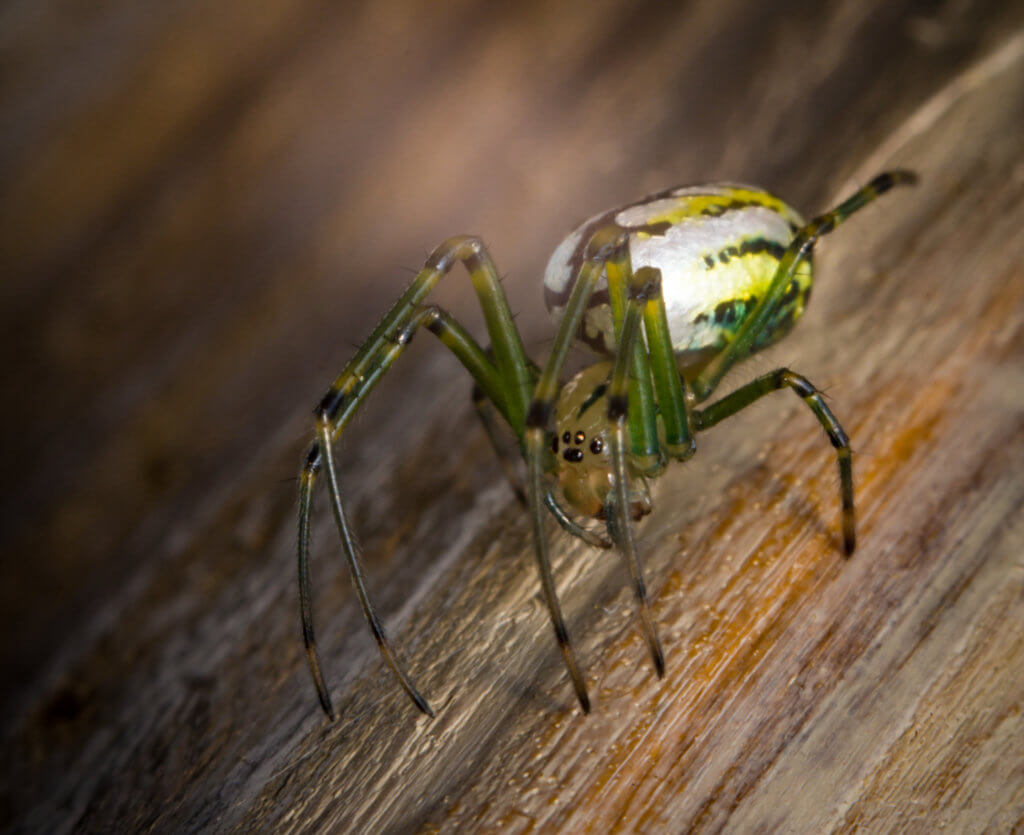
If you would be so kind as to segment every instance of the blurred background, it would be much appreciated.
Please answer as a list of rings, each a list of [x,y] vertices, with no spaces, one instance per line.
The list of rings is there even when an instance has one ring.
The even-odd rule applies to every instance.
[[[550,332],[539,283],[548,255],[568,230],[590,214],[673,184],[725,179],[763,184],[808,213],[825,205],[863,157],[936,90],[1024,20],[1023,4],[1003,0],[838,2],[726,0],[480,3],[170,0],[160,3],[9,0],[0,7],[0,326],[3,342],[0,658],[4,739],[16,751],[21,789],[5,791],[0,814],[16,818],[54,802],[67,813],[116,804],[113,784],[57,778],[85,743],[125,748],[135,743],[114,730],[104,742],[90,736],[97,726],[116,727],[116,707],[176,665],[220,712],[252,710],[252,669],[231,678],[232,658],[248,656],[304,705],[313,705],[294,619],[291,541],[296,470],[311,430],[311,409],[354,349],[439,241],[455,233],[478,233],[489,243],[531,354],[542,358]],[[391,508],[393,490],[452,491],[463,500],[500,477],[476,436],[462,452],[460,427],[472,427],[467,380],[456,362],[423,338],[368,405],[346,445],[344,477],[360,488],[356,508]],[[441,284],[435,299],[479,332],[478,306],[463,275]],[[437,462],[458,455],[465,481],[408,485]],[[258,601],[241,645],[213,627]],[[409,531],[393,519],[363,531],[367,543],[379,546]],[[393,565],[397,585],[383,600],[394,611],[419,575]],[[214,634],[226,642],[195,670],[181,658]],[[324,607],[348,599],[343,588]]]

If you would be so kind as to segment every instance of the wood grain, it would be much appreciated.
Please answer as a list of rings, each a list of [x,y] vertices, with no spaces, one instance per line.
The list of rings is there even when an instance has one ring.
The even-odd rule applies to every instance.
[[[272,3],[172,2],[155,11],[115,0],[87,11],[57,2],[43,16],[17,1],[0,12],[3,57],[0,219],[5,367],[2,629],[0,825],[15,831],[935,831],[1008,831],[1024,826],[1024,525],[1024,9],[1019,4],[817,3],[566,4],[478,5]],[[784,363],[826,389],[853,442],[861,547],[849,562],[839,555],[837,486],[831,448],[798,398],[781,393],[701,437],[698,455],[657,482],[654,514],[640,525],[640,543],[669,664],[664,681],[653,676],[619,561],[552,532],[558,583],[596,707],[580,717],[540,597],[527,526],[474,423],[465,375],[425,337],[386,379],[339,447],[343,482],[387,627],[439,715],[418,717],[385,671],[347,582],[325,504],[316,507],[313,575],[325,670],[342,718],[332,726],[320,715],[299,640],[294,569],[295,474],[310,427],[308,409],[433,245],[452,232],[480,233],[491,244],[531,354],[542,357],[550,334],[536,285],[549,251],[579,218],[672,183],[724,178],[762,183],[812,214],[886,166],[914,167],[922,185],[888,195],[821,244],[814,301],[793,336],[729,376],[728,386]],[[436,299],[468,322],[480,322],[464,277],[440,286]]]

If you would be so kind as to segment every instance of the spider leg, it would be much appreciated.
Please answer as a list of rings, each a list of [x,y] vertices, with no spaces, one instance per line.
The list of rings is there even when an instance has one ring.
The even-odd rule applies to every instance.
[[[629,407],[628,418],[632,463],[642,474],[656,476],[664,470],[665,458],[658,434],[657,417],[649,356],[644,348],[643,339],[636,339],[631,350],[628,390]],[[623,321],[629,298],[633,270],[628,246],[624,246],[609,258],[605,269],[616,336],[621,350],[621,336]]]
[[[320,703],[324,711],[333,722],[337,718],[323,675],[315,637],[308,561],[310,537],[311,502],[320,462],[320,443],[315,441],[308,451],[300,475],[298,536],[298,572],[300,603],[300,616],[306,653]]]
[[[766,395],[788,386],[808,405],[824,429],[837,453],[840,482],[844,554],[850,557],[856,546],[854,498],[851,453],[848,437],[825,401],[820,391],[806,378],[785,368],[781,368],[754,380],[707,407],[694,413],[693,418],[696,431],[703,431],[740,411]]]
[[[420,710],[432,716],[431,708],[409,679],[385,635],[366,589],[360,556],[343,508],[331,447],[332,443],[375,384],[397,359],[420,327],[428,328],[452,351],[472,375],[476,383],[496,404],[505,416],[518,397],[513,384],[502,376],[469,333],[448,314],[437,306],[415,306],[404,312],[393,330],[381,332],[376,339],[382,346],[375,355],[364,357],[361,351],[322,402],[317,415],[317,438],[307,454],[300,477],[298,543],[298,565],[301,619],[307,655],[321,705],[330,718],[336,717],[323,676],[314,633],[308,562],[312,497],[320,467],[325,465],[332,508],[349,569],[362,609],[383,656],[409,696]]]
[[[328,411],[332,426],[332,439],[337,439],[357,409],[357,393],[367,391],[376,384],[383,372],[378,359],[393,350],[394,335],[400,333],[416,313],[426,294],[460,261],[465,264],[481,306],[492,347],[493,364],[503,382],[500,399],[494,401],[518,436],[522,430],[524,414],[533,384],[533,376],[494,264],[480,238],[461,236],[445,240],[428,258],[426,264],[397,302],[381,321],[329,389],[317,410],[317,414]],[[482,385],[488,396],[496,394],[494,387]],[[486,359],[478,345],[479,354]]]
[[[692,389],[698,401],[704,400],[711,393],[734,364],[748,356],[755,342],[767,325],[780,299],[784,294],[801,262],[807,258],[818,238],[831,232],[850,216],[896,185],[915,184],[918,177],[911,171],[895,170],[878,175],[835,208],[816,218],[799,230],[787,248],[766,293],[729,343],[705,368],[692,384]]]
[[[689,424],[685,392],[685,382],[679,372],[671,339],[664,299],[659,281],[650,286],[643,308],[644,326],[651,368],[664,435],[664,447],[667,454],[676,460],[685,461],[694,454],[696,447]]]
[[[498,460],[504,475],[517,501],[525,509],[527,505],[526,497],[515,470],[514,462],[501,438],[500,430],[494,415],[495,407],[494,402],[488,398],[480,386],[475,384],[472,393],[472,401],[477,414]]]
[[[575,521],[559,503],[553,491],[549,489],[544,496],[544,504],[561,527],[570,534],[582,540],[592,547],[603,549],[610,549],[614,545],[611,540],[589,530]]]
[[[523,438],[524,455],[527,465],[527,489],[537,562],[544,594],[557,640],[572,681],[582,711],[589,714],[590,702],[585,683],[578,666],[561,610],[553,577],[544,525],[543,500],[547,489],[544,483],[544,472],[551,467],[548,427],[553,416],[561,372],[572,342],[578,330],[587,303],[608,260],[627,246],[628,241],[623,232],[615,227],[609,227],[596,233],[589,243],[555,336],[545,367],[538,380],[526,417]]]
[[[419,710],[433,718],[434,713],[429,704],[419,692],[408,676],[393,650],[374,609],[365,585],[359,553],[343,510],[330,443],[330,423],[325,417],[318,422],[318,436],[326,468],[328,487],[333,513],[347,559],[353,583],[365,617],[381,652],[387,663]]]
[[[624,313],[617,352],[608,393],[608,420],[611,427],[609,442],[615,484],[606,505],[606,514],[609,530],[624,556],[631,576],[645,636],[657,674],[663,678],[665,670],[664,654],[651,613],[645,584],[636,550],[630,519],[629,469],[627,463],[628,443],[629,373],[634,347],[640,340],[641,316],[648,299],[659,290],[661,275],[660,270],[644,267],[635,272],[630,282],[628,303]]]

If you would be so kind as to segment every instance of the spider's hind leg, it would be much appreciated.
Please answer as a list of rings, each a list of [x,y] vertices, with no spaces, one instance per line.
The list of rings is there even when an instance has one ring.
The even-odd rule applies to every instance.
[[[706,367],[692,385],[692,390],[699,402],[706,399],[717,386],[733,365],[747,357],[764,331],[798,268],[809,256],[817,239],[835,230],[842,222],[892,188],[901,185],[911,185],[917,183],[917,175],[910,171],[894,170],[881,173],[833,209],[817,217],[798,230],[779,263],[770,285],[764,296],[730,342]]]
[[[827,434],[836,451],[839,471],[842,513],[843,546],[845,555],[850,557],[856,546],[854,497],[851,452],[848,436],[825,401],[821,392],[806,378],[785,368],[781,368],[754,380],[707,407],[694,413],[693,419],[697,430],[702,431],[735,414],[766,395],[786,387],[791,388],[810,408]]]

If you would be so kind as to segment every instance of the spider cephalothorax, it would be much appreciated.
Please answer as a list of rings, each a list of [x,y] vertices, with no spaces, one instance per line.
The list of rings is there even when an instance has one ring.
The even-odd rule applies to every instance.
[[[632,534],[632,523],[652,509],[646,480],[660,475],[668,459],[686,461],[696,450],[695,436],[773,391],[789,387],[809,406],[836,450],[840,481],[844,551],[848,556],[855,548],[852,466],[848,438],[817,389],[806,378],[782,367],[701,408],[733,365],[784,337],[803,313],[812,285],[811,253],[816,240],[893,186],[915,182],[913,173],[893,170],[879,175],[835,208],[807,223],[785,203],[759,188],[728,184],[674,188],[592,218],[568,236],[552,255],[544,280],[545,298],[559,326],[543,371],[526,357],[493,262],[479,238],[457,236],[441,244],[403,295],[367,339],[318,405],[316,439],[307,454],[300,478],[298,556],[301,619],[308,658],[322,707],[333,718],[334,710],[322,675],[314,637],[308,566],[311,499],[318,474],[324,469],[335,518],[359,601],[385,659],[420,711],[434,713],[411,681],[384,634],[365,587],[360,560],[343,508],[331,447],[366,396],[422,326],[433,332],[456,356],[475,380],[474,399],[492,442],[496,437],[493,415],[496,411],[516,435],[526,463],[526,486],[514,484],[513,468],[503,459],[517,495],[529,509],[542,588],[557,638],[583,712],[590,711],[589,697],[562,614],[551,571],[544,520],[545,508],[567,532],[597,547],[618,547],[630,571],[644,634],[658,675],[664,674],[664,660]],[[464,263],[481,303],[491,348],[484,349],[448,312],[424,302],[431,289],[458,262]],[[607,357],[563,385],[559,381],[573,340],[582,342]],[[607,538],[577,523],[564,504],[581,516],[604,520]]]
[[[606,517],[606,503],[614,486],[613,464],[610,457],[609,428],[607,417],[607,394],[612,367],[611,362],[600,362],[578,373],[562,387],[555,409],[555,431],[552,437],[551,451],[555,456],[556,477],[562,498],[580,515],[602,519]],[[651,511],[651,503],[644,475],[637,473],[630,479],[630,516],[637,520]]]

